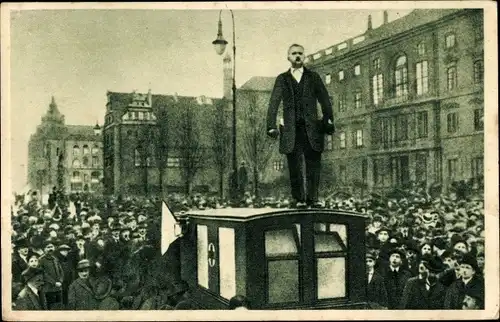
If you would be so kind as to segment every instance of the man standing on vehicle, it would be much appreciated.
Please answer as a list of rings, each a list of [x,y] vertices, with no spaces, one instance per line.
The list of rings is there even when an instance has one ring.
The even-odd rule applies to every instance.
[[[319,207],[322,205],[318,201],[318,191],[320,179],[320,172],[321,154],[324,148],[324,141],[325,133],[331,135],[335,132],[332,106],[328,92],[319,75],[304,67],[304,47],[294,43],[288,50],[288,59],[291,64],[291,68],[277,77],[270,99],[267,116],[267,135],[275,139],[281,134],[279,151],[287,156],[292,196],[296,204],[298,208],[306,206]],[[281,102],[283,102],[283,123],[278,131],[276,124],[278,109]],[[318,101],[321,106],[322,119],[319,119],[317,105]],[[306,180],[305,185],[302,170],[304,156]]]

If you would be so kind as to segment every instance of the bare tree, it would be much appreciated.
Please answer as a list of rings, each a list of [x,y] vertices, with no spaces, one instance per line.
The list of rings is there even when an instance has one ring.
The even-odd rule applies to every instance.
[[[181,167],[181,176],[185,184],[185,193],[190,194],[192,190],[192,185],[195,177],[205,156],[205,149],[201,141],[199,115],[194,111],[194,107],[188,102],[181,102],[177,110],[179,114],[179,120],[177,123],[178,134],[176,137],[176,146],[179,152]]]
[[[228,122],[229,121],[228,114],[226,110],[226,101],[222,100],[216,104],[214,113],[212,113],[210,139],[213,156],[212,156],[217,173],[219,177],[219,190],[220,198],[224,198],[224,174],[226,173],[230,160],[230,149],[231,145],[230,130]]]
[[[160,197],[164,197],[164,189],[165,171],[167,166],[169,143],[169,133],[170,133],[169,129],[167,108],[165,106],[161,106],[155,113],[157,121],[156,125],[156,129],[154,139],[156,165],[158,169],[159,173],[159,193]]]
[[[259,198],[259,174],[262,174],[266,169],[273,154],[273,145],[276,143],[267,139],[266,134],[266,113],[263,112],[263,107],[259,106],[256,94],[249,92],[249,106],[243,110],[243,124],[246,125],[242,128],[243,150],[243,154],[249,163],[253,173],[254,195]]]

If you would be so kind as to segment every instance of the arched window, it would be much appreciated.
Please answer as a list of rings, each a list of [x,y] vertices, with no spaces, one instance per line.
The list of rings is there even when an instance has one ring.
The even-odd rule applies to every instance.
[[[74,145],[73,148],[73,155],[75,156],[79,155],[80,151],[80,149],[78,145]]]
[[[89,159],[86,155],[84,158],[83,156],[82,162],[84,167],[88,167],[89,165]]]
[[[100,150],[98,146],[97,145],[93,145],[95,146],[92,148],[92,155],[98,155]]]
[[[94,183],[98,183],[99,181],[99,172],[97,171],[93,171],[91,174],[91,182]]]
[[[99,157],[97,156],[92,156],[92,167],[98,167],[99,165]]]
[[[75,182],[80,182],[81,180],[80,172],[78,171],[74,171],[72,174],[72,181]]]
[[[80,161],[78,159],[74,159],[72,163],[72,167],[75,168],[80,168]]]
[[[477,60],[479,61],[475,61],[473,66],[474,76],[474,83],[477,84],[482,83],[483,81],[484,74],[483,61],[481,60]]]
[[[134,156],[134,163],[136,167],[141,166],[141,155],[138,149],[135,149]]]
[[[84,145],[83,148],[83,154],[86,155],[90,153],[89,147],[88,145]]]
[[[407,60],[405,55],[399,57],[396,61],[395,69],[394,73],[395,77],[395,93],[396,97],[400,97],[405,96],[408,94],[408,81],[407,64]]]

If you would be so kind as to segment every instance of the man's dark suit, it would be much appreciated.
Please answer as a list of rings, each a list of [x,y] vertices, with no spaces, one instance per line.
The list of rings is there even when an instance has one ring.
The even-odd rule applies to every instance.
[[[292,75],[290,70],[279,75],[276,80],[271,96],[267,116],[267,130],[276,129],[276,122],[279,105],[283,100],[283,125],[280,129],[280,137],[279,152],[287,156],[292,194],[293,198],[299,201],[317,201],[319,182],[321,153],[323,152],[325,131],[330,134],[334,132],[332,107],[328,93],[319,75],[305,68],[299,84]],[[305,157],[307,194],[305,196],[301,163],[302,153]],[[319,119],[317,108],[318,101],[321,106],[323,117]],[[328,129],[328,120],[331,124]]]

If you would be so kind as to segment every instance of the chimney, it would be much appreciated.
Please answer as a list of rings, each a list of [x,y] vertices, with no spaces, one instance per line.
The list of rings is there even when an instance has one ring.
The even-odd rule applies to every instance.
[[[383,13],[383,24],[387,24],[388,22],[388,14],[387,10],[384,10]]]
[[[151,106],[152,106],[152,95],[151,90],[149,87],[147,97],[148,101],[148,105]]]
[[[94,133],[97,136],[101,134],[101,128],[97,122],[96,123],[96,124],[94,128],[93,127]]]
[[[372,17],[370,14],[368,17],[368,30],[372,30]]]

